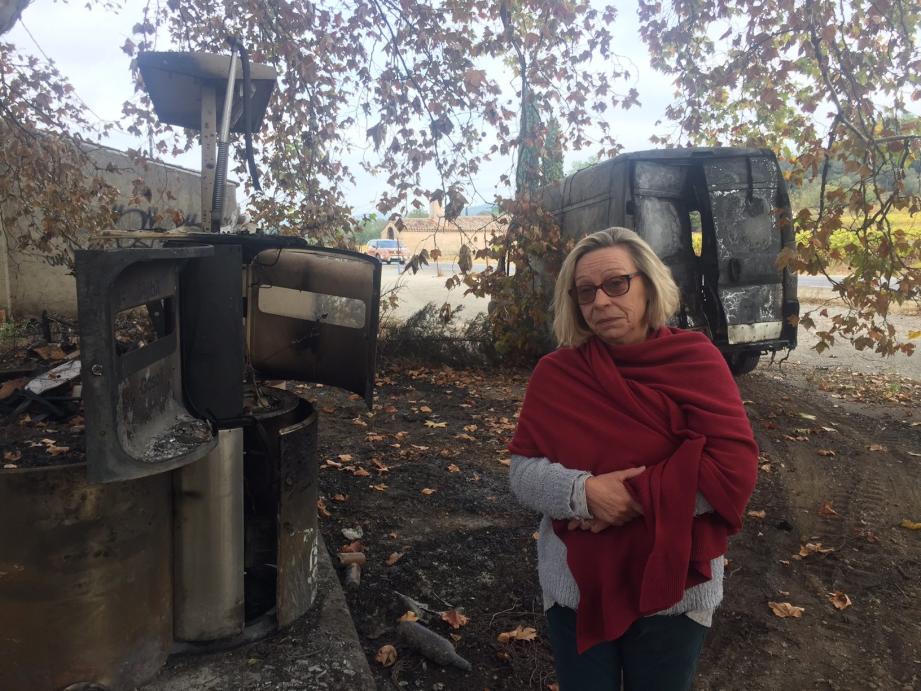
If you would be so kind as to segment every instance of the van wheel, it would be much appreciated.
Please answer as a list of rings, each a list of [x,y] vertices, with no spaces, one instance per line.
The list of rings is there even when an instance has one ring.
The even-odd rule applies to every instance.
[[[733,375],[738,376],[749,373],[756,368],[760,358],[760,352],[756,351],[743,351],[726,356],[727,362]]]

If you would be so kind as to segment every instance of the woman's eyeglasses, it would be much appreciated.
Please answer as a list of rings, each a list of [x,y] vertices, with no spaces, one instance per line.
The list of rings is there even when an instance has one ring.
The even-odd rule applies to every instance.
[[[638,271],[629,274],[618,276],[609,277],[600,284],[596,285],[587,284],[575,286],[569,290],[569,294],[574,298],[579,305],[585,305],[592,304],[595,300],[599,287],[609,297],[617,297],[625,294],[629,291],[631,279],[642,273]]]

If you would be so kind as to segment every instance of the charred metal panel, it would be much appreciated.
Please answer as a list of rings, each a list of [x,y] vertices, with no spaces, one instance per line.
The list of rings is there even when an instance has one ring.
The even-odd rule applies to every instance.
[[[84,464],[71,464],[49,468],[0,470],[0,638],[0,690],[17,691],[74,688],[134,689],[153,677],[165,662],[172,644],[172,598],[170,480],[168,474],[104,485],[87,483]]]
[[[698,260],[692,249],[692,231],[690,223],[687,177],[689,166],[646,161],[638,161],[634,168],[634,192],[633,205],[635,216],[635,229],[650,245],[663,262],[669,267],[681,294],[681,309],[677,316],[680,326],[687,328],[700,328],[708,325],[700,297],[701,281]]]
[[[244,365],[242,266],[242,253],[240,245],[221,245],[213,247],[214,255],[190,260],[181,274],[180,285],[181,302],[180,307],[182,342],[182,377],[187,406],[196,416],[216,421],[220,427],[222,420],[231,420],[231,425],[238,424],[243,408],[243,393],[242,376]]]
[[[380,284],[380,264],[372,258],[358,253],[315,249],[280,249],[261,251],[251,262],[247,307],[247,336],[251,361],[255,369],[265,377],[325,383],[362,394],[370,407],[373,384]]]
[[[136,478],[167,471],[199,459],[215,446],[216,440],[208,423],[193,416],[184,405],[180,352],[179,269],[187,260],[213,255],[212,247],[157,249],[84,250],[76,252],[76,266],[87,448],[88,478],[95,483]],[[125,353],[119,352],[115,336],[116,318],[120,312],[149,304],[159,304],[166,329],[151,343]]]
[[[318,530],[316,505],[317,501],[317,415],[303,400],[299,407],[300,415],[308,414],[300,423],[279,430],[279,486],[278,503],[277,584],[276,607],[278,626],[283,627],[289,625],[306,612],[316,596],[318,548],[317,536]]]
[[[782,247],[782,237],[777,222],[778,169],[773,158],[749,156],[707,161],[704,167],[709,195],[719,271],[718,293],[723,307],[727,326],[782,320],[783,272],[775,267],[775,263]]]

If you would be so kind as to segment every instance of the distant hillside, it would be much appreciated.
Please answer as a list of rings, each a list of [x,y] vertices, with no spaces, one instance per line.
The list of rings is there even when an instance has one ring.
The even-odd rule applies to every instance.
[[[492,204],[479,204],[481,205],[472,206],[465,208],[463,215],[473,216],[484,215],[491,215],[497,212],[498,208]]]

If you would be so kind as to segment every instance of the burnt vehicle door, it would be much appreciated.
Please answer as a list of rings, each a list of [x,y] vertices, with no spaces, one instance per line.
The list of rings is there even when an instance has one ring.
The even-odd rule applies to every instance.
[[[706,148],[651,151],[626,154],[571,175],[557,187],[543,190],[544,209],[554,210],[564,235],[576,238],[610,226],[631,227],[646,239],[671,270],[681,291],[682,303],[675,322],[678,326],[704,331],[723,353],[735,374],[753,370],[761,353],[796,347],[795,316],[799,314],[795,274],[775,265],[782,247],[793,247],[790,206],[781,172],[772,151],[761,149]],[[694,249],[693,237],[699,231],[701,238],[699,255]]]
[[[370,404],[373,388],[381,268],[373,258],[354,252],[311,247],[298,238],[200,234],[169,240],[164,247],[152,249],[110,249],[77,251],[76,266],[82,353],[87,446],[88,478],[95,483],[126,480],[169,471],[201,459],[217,445],[217,428],[239,426],[244,413],[243,377],[247,361],[261,377],[325,383],[360,394]],[[132,317],[149,325],[148,333],[127,346],[119,340],[119,320]]]

